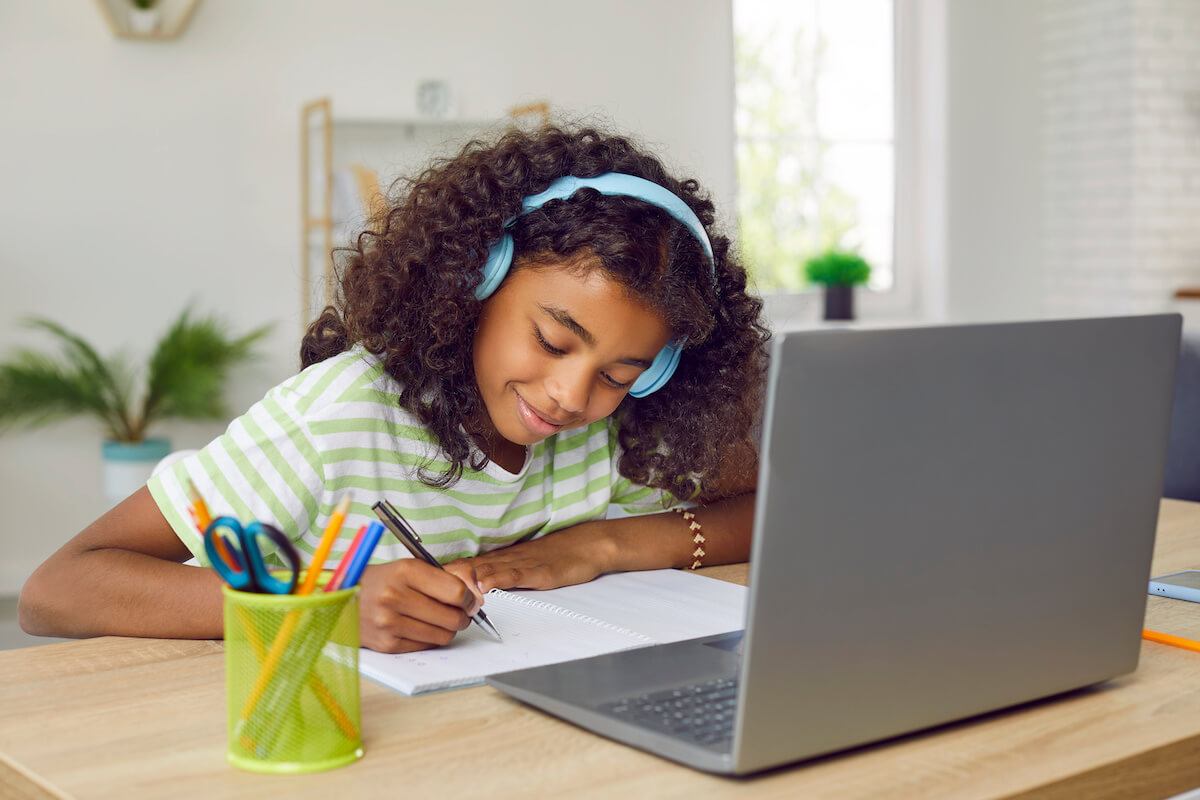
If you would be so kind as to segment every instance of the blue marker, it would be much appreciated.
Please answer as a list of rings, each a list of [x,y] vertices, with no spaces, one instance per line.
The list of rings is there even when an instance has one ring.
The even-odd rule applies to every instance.
[[[382,523],[375,521],[369,525],[359,546],[355,551],[340,588],[350,588],[358,584],[373,552],[379,541],[385,529]]]

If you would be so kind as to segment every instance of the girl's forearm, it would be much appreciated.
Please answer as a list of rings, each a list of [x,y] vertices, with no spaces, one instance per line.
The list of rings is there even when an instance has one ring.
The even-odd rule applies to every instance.
[[[219,638],[223,635],[221,581],[215,571],[182,564],[119,548],[75,549],[68,545],[50,558],[32,575],[22,590],[19,607],[20,625],[29,633],[46,636],[79,637],[106,635],[196,639]]]
[[[602,537],[611,545],[602,549],[606,560],[603,571],[610,572],[665,568],[688,568],[697,560],[693,554],[697,546],[693,539],[695,532],[681,514],[672,511],[661,513],[591,523],[602,527]],[[705,553],[701,560],[703,566],[742,562],[749,559],[754,509],[754,493],[750,492],[691,510],[704,538],[702,546]]]

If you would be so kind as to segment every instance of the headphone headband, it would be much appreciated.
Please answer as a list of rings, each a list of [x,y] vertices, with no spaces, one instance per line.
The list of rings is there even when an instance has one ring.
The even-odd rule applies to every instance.
[[[606,173],[592,178],[565,176],[555,180],[544,192],[523,198],[521,211],[505,223],[506,229],[518,217],[540,207],[551,200],[568,198],[581,188],[592,188],[606,195],[627,196],[642,200],[663,209],[684,225],[699,243],[713,265],[714,259],[712,247],[703,225],[687,204],[675,194],[656,183],[639,177],[621,173]],[[475,292],[477,299],[484,300],[497,289],[511,266],[515,247],[512,236],[506,232],[499,240],[491,245],[488,258],[483,268],[483,278]],[[634,383],[629,392],[633,397],[644,397],[665,385],[678,365],[682,344],[669,343],[657,355],[651,365]]]

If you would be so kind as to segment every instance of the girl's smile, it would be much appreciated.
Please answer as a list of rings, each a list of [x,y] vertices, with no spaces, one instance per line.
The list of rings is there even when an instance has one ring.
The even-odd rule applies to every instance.
[[[549,436],[568,426],[570,421],[558,421],[548,415],[540,413],[526,402],[521,396],[519,391],[514,390],[516,397],[518,413],[525,424],[531,431],[544,437]]]
[[[641,303],[599,269],[587,269],[586,263],[556,263],[527,264],[513,270],[495,294],[485,302],[474,338],[473,359],[476,381],[487,412],[490,430],[480,432],[489,443],[489,457],[510,471],[520,470],[523,448],[565,429],[586,425],[610,415],[671,335],[661,315]]]

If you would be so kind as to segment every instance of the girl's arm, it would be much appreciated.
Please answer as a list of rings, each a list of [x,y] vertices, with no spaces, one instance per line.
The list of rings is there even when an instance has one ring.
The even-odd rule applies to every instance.
[[[24,631],[36,635],[74,637],[113,635],[178,638],[220,638],[222,634],[221,580],[215,571],[182,564],[192,556],[165,519],[146,486],[141,488],[65,544],[34,572],[23,587],[19,601],[19,621]]]
[[[111,635],[169,638],[215,639],[223,636],[221,580],[215,570],[182,564],[192,556],[162,514],[146,486],[141,488],[54,553],[26,582],[19,598],[19,619],[22,629],[33,635],[72,637]],[[417,650],[448,643],[457,631],[465,628],[482,601],[469,565],[459,563],[448,573],[412,558],[369,567],[364,573],[360,595],[361,644],[387,653]]]
[[[590,521],[561,530],[541,538],[468,559],[473,566],[482,591],[498,588],[523,588],[546,589],[586,582],[606,572],[689,567],[693,564],[694,533],[680,513],[670,511],[617,519]],[[746,561],[749,557],[755,494],[751,491],[693,509],[704,536],[703,566]]]

